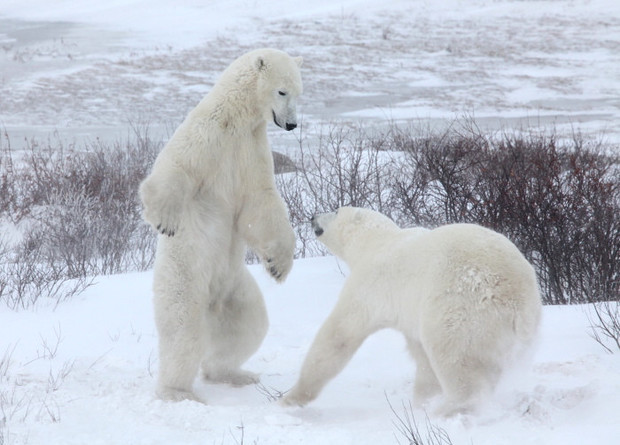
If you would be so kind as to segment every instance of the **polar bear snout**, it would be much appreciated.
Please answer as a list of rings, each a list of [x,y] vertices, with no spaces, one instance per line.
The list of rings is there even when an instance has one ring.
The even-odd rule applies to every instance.
[[[321,236],[324,232],[324,230],[318,223],[316,215],[312,217],[310,221],[312,228],[314,232],[317,237]]]
[[[324,234],[329,227],[332,221],[337,217],[335,212],[330,213],[316,214],[311,218],[310,222],[313,230],[316,236],[319,237]],[[325,243],[325,239],[321,242]]]
[[[297,126],[297,122],[293,119],[289,120],[290,119],[286,119],[281,124],[282,118],[281,120],[273,109],[272,111],[273,121],[277,126],[286,130],[286,131],[290,131],[294,130]]]

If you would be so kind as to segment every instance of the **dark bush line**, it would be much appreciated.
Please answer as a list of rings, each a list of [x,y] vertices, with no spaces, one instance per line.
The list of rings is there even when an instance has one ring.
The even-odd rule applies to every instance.
[[[430,227],[457,222],[475,222],[505,234],[518,245],[537,270],[546,304],[559,304],[620,300],[620,176],[619,147],[605,147],[579,139],[561,140],[552,134],[514,134],[485,135],[469,122],[467,127],[434,133],[390,126],[385,132],[368,133],[362,128],[329,127],[316,137],[306,139],[302,132],[294,161],[276,154],[277,183],[290,211],[291,220],[298,237],[297,257],[325,254],[307,224],[313,214],[348,205],[372,208],[389,216],[403,227],[418,225]],[[0,300],[12,308],[27,307],[43,295],[61,301],[89,286],[91,276],[150,269],[155,254],[155,235],[141,219],[137,188],[146,175],[163,143],[150,139],[147,128],[137,129],[127,140],[109,144],[97,140],[79,147],[52,140],[29,142],[26,150],[12,151],[8,134],[0,140],[0,225],[15,224],[22,236],[13,240],[0,233]]]
[[[279,186],[288,205],[300,240],[299,256],[314,255],[321,251],[306,223],[313,213],[332,210],[343,205],[368,207],[385,213],[404,227],[417,225],[433,227],[448,223],[469,222],[481,224],[506,235],[521,249],[537,270],[544,302],[548,304],[565,304],[620,299],[620,192],[618,147],[603,147],[599,144],[585,142],[578,137],[562,142],[553,134],[518,134],[484,135],[472,124],[463,129],[451,129],[439,134],[420,134],[414,131],[393,127],[381,134],[366,135],[363,129],[331,129],[314,144],[300,138],[298,172],[280,177]]]

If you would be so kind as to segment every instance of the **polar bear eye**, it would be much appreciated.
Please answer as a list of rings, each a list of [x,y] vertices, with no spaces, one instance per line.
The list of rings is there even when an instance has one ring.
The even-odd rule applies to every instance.
[[[278,91],[278,94],[281,96],[286,96],[287,93],[284,91],[280,91],[282,90]]]

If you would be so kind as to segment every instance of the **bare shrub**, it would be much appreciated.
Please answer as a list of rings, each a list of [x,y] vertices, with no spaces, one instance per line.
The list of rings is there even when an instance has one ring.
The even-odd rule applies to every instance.
[[[321,254],[322,249],[315,241],[308,222],[314,213],[333,210],[342,205],[366,207],[385,213],[403,227],[415,225],[434,227],[448,223],[470,222],[486,226],[504,234],[516,244],[537,270],[544,302],[548,304],[580,303],[620,299],[620,206],[619,157],[614,148],[606,151],[600,144],[586,143],[578,137],[560,143],[554,134],[518,134],[484,135],[471,121],[439,133],[418,133],[394,126],[382,133],[367,134],[363,129],[330,129],[315,141],[299,140],[298,171],[279,177],[278,185],[291,213],[291,218],[298,235],[298,256]]]
[[[598,146],[586,147],[579,138],[560,146],[553,135],[503,135],[500,139],[484,138],[475,132],[465,135],[454,133],[411,142],[408,152],[408,177],[400,177],[397,181],[399,208],[412,221],[429,225],[460,222],[475,222],[503,233],[516,243],[536,267],[547,303],[558,304],[596,301],[618,294],[618,273],[614,268],[620,257],[619,183],[614,178],[614,169],[618,169],[618,159],[607,156]]]
[[[42,297],[51,300],[57,304],[70,298],[80,293],[92,284],[93,279],[87,276],[69,277],[66,267],[49,261],[47,254],[43,251],[41,243],[34,233],[30,233],[20,245],[10,250],[4,250],[4,255],[0,255],[0,300],[11,309],[25,309],[33,305]]]
[[[615,351],[620,351],[620,301],[605,301],[596,303],[591,306],[591,311],[588,317],[590,322],[591,334],[592,338],[596,341],[607,351],[611,353]]]
[[[579,303],[620,299],[620,181],[620,162],[617,147],[606,148],[577,138],[561,141],[553,134],[517,134],[485,135],[470,121],[440,133],[424,132],[392,126],[383,131],[333,125],[308,138],[300,127],[298,153],[291,161],[282,156],[274,156],[280,173],[276,180],[298,238],[297,254],[298,258],[326,253],[312,233],[308,222],[313,215],[347,205],[371,208],[386,214],[402,226],[420,225],[432,228],[445,223],[474,222],[503,233],[517,245],[536,268],[544,300],[548,304]],[[14,243],[0,245],[0,299],[12,307],[26,307],[42,295],[51,294],[58,302],[87,286],[86,276],[146,269],[153,264],[156,236],[141,219],[137,190],[141,180],[146,176],[162,144],[153,142],[145,129],[137,129],[131,140],[110,144],[97,140],[80,148],[57,141],[29,141],[28,150],[17,153],[12,150],[6,133],[0,143],[0,221],[12,221],[25,235]],[[256,258],[250,253],[247,258],[250,263]]]
[[[477,198],[477,190],[484,177],[479,174],[484,160],[483,154],[488,147],[488,142],[482,137],[468,137],[450,129],[444,133],[424,135],[419,137],[403,131],[398,131],[396,150],[404,150],[400,172],[394,176],[394,205],[405,223],[433,227],[443,224],[471,221],[471,212],[475,209]]]
[[[45,337],[41,336],[43,353],[37,352],[37,356],[34,360],[46,360],[49,367],[46,380],[42,381],[38,379],[27,379],[27,381],[11,372],[11,361],[16,345],[8,347],[0,360],[0,434],[7,422],[20,422],[25,423],[35,421],[48,420],[55,423],[60,421],[60,406],[57,402],[54,393],[60,389],[74,368],[74,360],[69,360],[58,364],[54,359],[61,340],[59,326],[54,343],[48,343]]]
[[[593,147],[587,150],[582,147],[580,141],[574,141],[572,146],[559,147],[554,137],[547,139],[539,137],[533,141],[513,140],[505,139],[499,149],[509,154],[522,153],[520,163],[513,163],[511,180],[506,204],[509,224],[508,231],[512,232],[530,259],[537,267],[545,295],[554,304],[574,303],[603,300],[617,295],[619,281],[617,266],[620,256],[619,185],[613,174],[614,161]]]
[[[278,188],[289,209],[292,224],[298,235],[298,255],[303,257],[324,253],[324,249],[314,242],[308,222],[314,214],[334,210],[341,206],[352,206],[373,208],[389,215],[391,211],[389,203],[389,191],[385,188],[392,170],[390,154],[385,151],[380,138],[369,137],[361,128],[353,129],[331,126],[326,133],[320,133],[316,139],[307,140],[300,131],[298,155],[296,159],[297,170],[277,177]]]
[[[273,387],[266,387],[263,383],[259,383],[255,384],[255,389],[262,395],[266,398],[268,402],[275,402],[281,399],[285,395],[287,391],[282,391],[277,389]]]
[[[9,370],[11,369],[12,361],[12,357],[15,350],[18,344],[8,345],[0,358],[0,382],[3,382],[7,380],[9,375]]]
[[[421,431],[420,426],[415,418],[411,403],[405,404],[403,401],[402,408],[402,413],[399,413],[393,406],[387,396],[386,397],[389,407],[395,419],[393,423],[396,430],[405,441],[405,445],[451,445],[452,442],[448,432],[439,426],[432,423],[427,415],[425,417],[425,423]],[[401,443],[397,436],[397,443]]]
[[[0,216],[7,216],[12,215],[15,211],[15,202],[16,192],[15,188],[13,158],[10,140],[7,133],[5,131],[0,139]]]
[[[618,298],[620,249],[620,185],[617,179],[618,157],[609,155],[598,145],[587,146],[578,137],[560,144],[554,135],[543,134],[484,136],[470,127],[467,133],[452,131],[446,134],[421,138],[411,137],[407,144],[406,175],[398,176],[394,187],[397,191],[396,206],[408,220],[430,226],[447,223],[472,222],[489,227],[506,235],[521,249],[537,270],[545,302],[549,304],[579,303]]]
[[[150,168],[161,146],[149,138],[147,128],[135,128],[133,136],[125,142],[107,143],[97,140],[79,147],[50,139],[42,143],[36,140],[29,140],[25,151],[12,152],[7,137],[1,147],[0,188],[12,187],[11,200],[0,201],[0,218],[16,223],[24,235],[0,251],[0,265],[5,273],[0,280],[0,300],[13,308],[28,307],[43,295],[61,301],[81,291],[92,281],[85,277],[146,269],[153,265],[156,237],[142,221],[137,189]]]

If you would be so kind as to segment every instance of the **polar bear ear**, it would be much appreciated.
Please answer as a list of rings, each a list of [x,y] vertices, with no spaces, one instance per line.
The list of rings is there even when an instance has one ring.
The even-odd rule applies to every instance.
[[[262,56],[258,56],[255,62],[256,69],[260,72],[261,71],[266,70],[267,66],[265,61],[263,57]]]
[[[293,59],[296,63],[299,66],[297,67],[301,67],[303,63],[303,59],[300,55],[300,57],[296,57]]]

